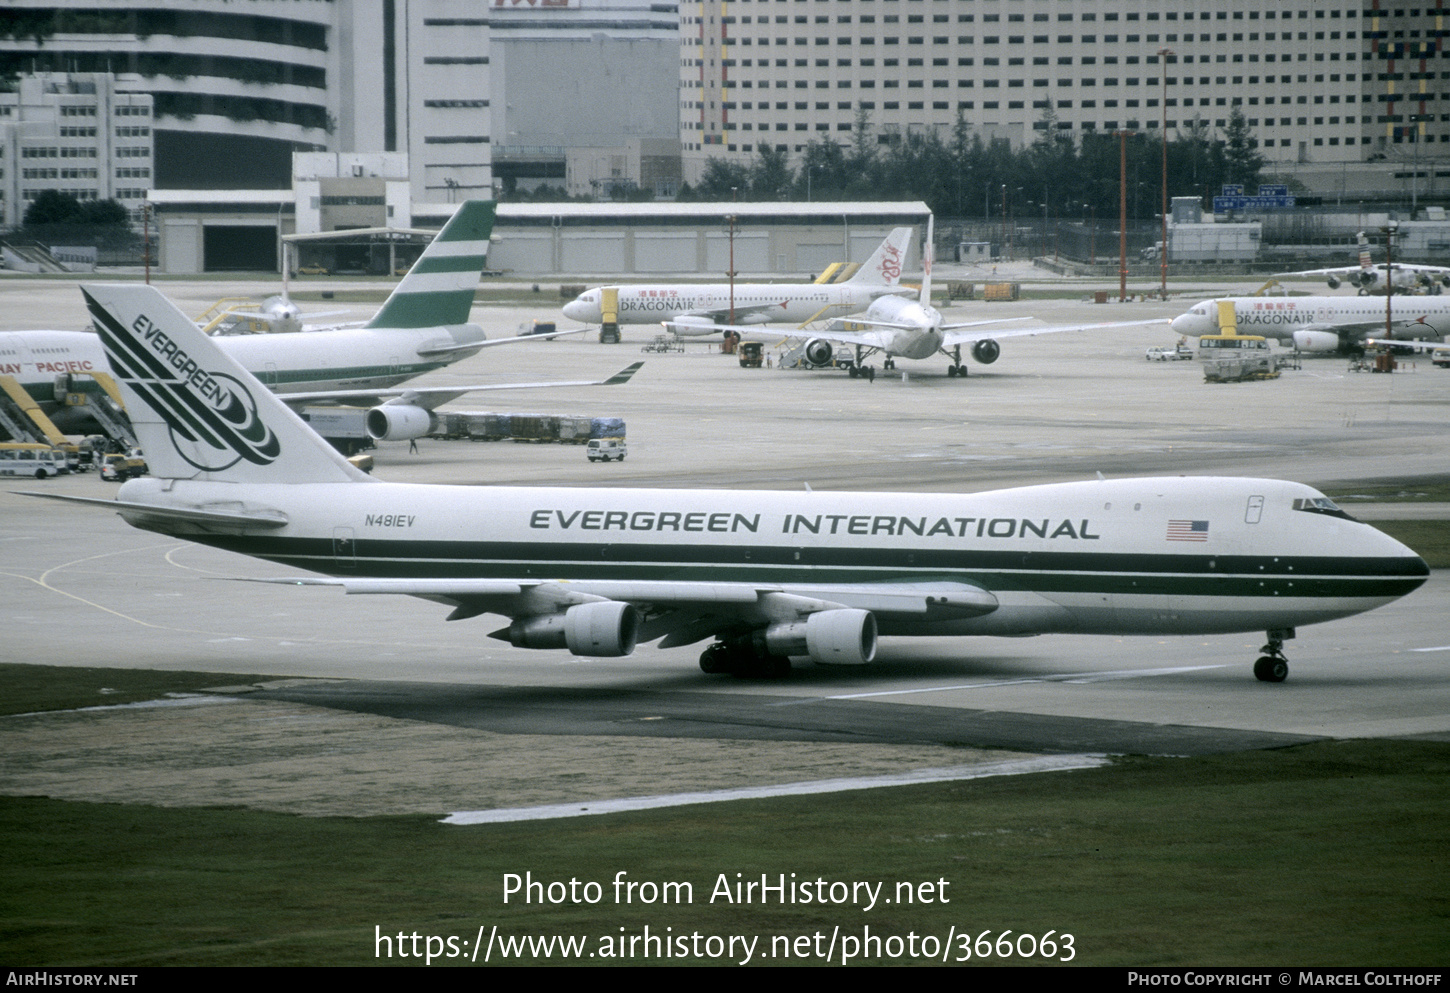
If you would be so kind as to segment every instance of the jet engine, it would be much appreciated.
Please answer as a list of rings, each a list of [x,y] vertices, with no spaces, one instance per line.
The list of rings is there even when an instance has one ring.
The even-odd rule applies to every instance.
[[[1336,275],[1331,274],[1327,278],[1327,285],[1332,289],[1337,289],[1341,284],[1341,279]]]
[[[819,665],[857,665],[870,662],[876,653],[877,625],[873,614],[866,610],[841,608],[812,613],[803,621],[783,623],[770,626],[764,633],[765,648],[770,654],[784,656],[806,654]]]
[[[543,649],[566,648],[575,655],[599,657],[620,657],[630,655],[636,647],[640,617],[633,606],[624,602],[611,600],[578,604],[558,613],[517,619],[506,630],[507,640],[516,647]]]
[[[981,364],[990,364],[996,361],[1000,354],[1001,348],[995,340],[985,339],[975,343],[972,348],[971,353],[974,359]]]
[[[817,338],[812,338],[807,341],[804,347],[803,354],[806,360],[810,365],[818,367],[829,365],[834,357],[834,345],[828,340]]]
[[[438,419],[433,413],[415,405],[387,403],[370,409],[365,416],[366,429],[373,439],[391,441],[415,439],[426,435],[437,427]]]
[[[1371,288],[1378,284],[1379,274],[1373,270],[1370,270],[1361,272],[1352,279],[1360,288],[1365,289]]]
[[[1292,339],[1296,350],[1304,352],[1319,353],[1337,352],[1340,348],[1340,336],[1335,332],[1301,330],[1293,333]]]

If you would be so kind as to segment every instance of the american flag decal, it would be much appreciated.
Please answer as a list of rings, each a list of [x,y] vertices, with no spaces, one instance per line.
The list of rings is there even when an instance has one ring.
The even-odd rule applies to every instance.
[[[1207,541],[1210,522],[1202,520],[1170,520],[1167,525],[1166,540],[1173,541]]]

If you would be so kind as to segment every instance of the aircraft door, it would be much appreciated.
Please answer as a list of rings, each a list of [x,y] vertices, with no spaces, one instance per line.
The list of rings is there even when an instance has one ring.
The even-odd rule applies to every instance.
[[[332,542],[335,565],[341,569],[352,570],[356,568],[355,541],[353,529],[349,527],[335,527],[333,531]]]
[[[1256,524],[1260,523],[1264,502],[1264,497],[1260,495],[1255,495],[1248,498],[1245,517],[1245,523],[1250,524]]]

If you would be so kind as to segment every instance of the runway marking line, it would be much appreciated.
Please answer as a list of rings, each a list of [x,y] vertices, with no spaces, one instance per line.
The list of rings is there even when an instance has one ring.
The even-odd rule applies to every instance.
[[[1106,755],[1085,753],[1012,760],[973,766],[919,769],[903,773],[869,777],[852,777],[774,785],[601,800],[578,803],[473,811],[456,811],[441,821],[446,824],[468,825],[587,816],[686,805],[792,795],[805,795],[894,786],[976,779],[998,776],[1097,768],[1110,762]]]

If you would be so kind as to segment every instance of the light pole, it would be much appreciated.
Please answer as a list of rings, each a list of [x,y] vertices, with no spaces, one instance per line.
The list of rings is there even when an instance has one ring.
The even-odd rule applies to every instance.
[[[733,248],[737,219],[737,215],[731,214],[726,217],[729,227],[729,265],[728,276],[730,289],[729,312],[728,324],[735,326],[735,279],[736,275],[733,258]]]
[[[1125,130],[1115,132],[1120,140],[1120,302],[1126,302],[1126,279],[1128,273],[1126,255],[1127,188],[1126,171],[1126,140],[1129,135],[1135,133]]]
[[[1162,180],[1161,201],[1162,211],[1160,260],[1161,276],[1160,299],[1167,300],[1166,282],[1168,255],[1167,223],[1168,213],[1167,178],[1167,136],[1166,131],[1167,81],[1166,77],[1168,58],[1174,54],[1171,49],[1163,48],[1158,51],[1160,62],[1160,73],[1162,80],[1162,112],[1160,134],[1162,145]]]
[[[1385,335],[1387,340],[1392,338],[1392,317],[1391,302],[1394,288],[1393,275],[1393,239],[1398,229],[1398,221],[1390,220],[1382,230],[1386,237],[1386,330]]]

